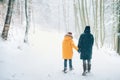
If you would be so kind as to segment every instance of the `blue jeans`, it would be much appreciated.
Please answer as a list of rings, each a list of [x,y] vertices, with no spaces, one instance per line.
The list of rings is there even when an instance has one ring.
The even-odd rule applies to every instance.
[[[64,59],[64,68],[67,68],[67,59]],[[72,68],[72,59],[69,59],[69,68]]]

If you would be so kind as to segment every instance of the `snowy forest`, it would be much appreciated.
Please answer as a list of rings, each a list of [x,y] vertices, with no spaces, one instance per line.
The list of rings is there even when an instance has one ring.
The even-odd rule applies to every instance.
[[[8,32],[11,28],[17,27],[18,25],[22,27],[25,32],[25,40],[23,41],[27,42],[27,37],[29,34],[29,29],[32,28],[34,29],[36,26],[41,28],[54,29],[58,31],[58,32],[65,31],[71,31],[75,33],[76,38],[78,38],[81,33],[83,32],[84,28],[86,25],[90,25],[92,29],[92,31],[95,37],[95,43],[98,48],[100,47],[100,48],[104,46],[106,42],[108,43],[107,47],[109,47],[115,50],[117,50],[118,45],[118,38],[120,30],[120,7],[120,1],[118,0],[83,0],[85,1],[79,0],[54,0],[56,1],[48,0],[49,1],[39,0],[41,1],[36,0],[32,1],[33,0],[0,0],[0,20],[1,18],[0,25],[2,27],[4,27],[4,30],[3,28],[0,29],[2,33],[2,38],[7,39],[8,33]],[[11,22],[11,26],[10,28],[10,24]]]
[[[90,25],[92,29],[92,33],[94,34],[95,38],[95,45],[99,48],[106,46],[119,52],[118,49],[119,49],[118,40],[119,42],[118,38],[120,30],[120,5],[120,1],[118,0],[73,0],[54,0],[56,1],[49,0],[47,1],[41,0],[0,0],[0,29],[2,36],[3,39],[11,38],[10,37],[12,34],[14,37],[14,33],[10,31],[19,27],[20,29],[24,30],[25,35],[24,40],[26,42],[31,29],[34,31],[35,28],[37,27],[48,30],[48,29],[51,30],[53,29],[59,32],[65,32],[70,31],[74,32],[76,38],[78,38],[81,33],[83,32],[84,28],[86,25]],[[8,33],[9,31],[9,35]]]
[[[0,57],[0,80],[57,80],[67,80],[65,79],[72,80],[107,80],[120,80],[119,73],[120,75],[120,67],[119,69],[120,62],[117,60],[120,60],[120,56],[119,58],[120,52],[120,0],[0,0],[0,49]],[[89,77],[85,78],[80,76],[78,77],[79,70],[75,72],[75,71],[66,75],[66,79],[59,71],[58,73],[59,68],[55,69],[55,72],[50,69],[51,68],[56,68],[48,64],[50,64],[49,60],[52,60],[51,64],[54,65],[57,63],[57,68],[59,64],[61,66],[62,66],[61,59],[57,56],[61,56],[61,48],[57,45],[61,46],[62,39],[65,33],[70,32],[74,33],[73,34],[76,45],[81,34],[84,32],[85,26],[90,26],[91,30],[91,32],[93,35],[95,39],[94,45],[94,49],[93,53],[98,53],[99,56],[104,56],[103,58],[105,61],[106,57],[110,56],[110,60],[107,60],[110,65],[112,64],[117,66],[115,71],[113,70],[110,72],[109,71],[106,64],[103,64],[104,65],[108,72],[113,74],[107,75],[107,77],[104,76],[107,74],[107,72],[104,73],[105,75],[102,74],[103,77],[98,77],[102,72],[99,66],[96,72],[96,76],[94,77],[93,78],[95,72]],[[118,62],[112,62],[110,54],[107,55],[99,53],[110,53],[114,53],[112,58],[114,61],[113,57],[118,58],[114,60]],[[101,60],[97,60],[99,62],[93,62],[93,65],[98,64],[98,65],[102,64],[100,61]],[[54,50],[52,51],[51,52],[51,48],[56,49],[55,52],[56,53],[58,52],[60,54],[54,54]],[[49,53],[53,52],[51,53],[56,56],[56,58],[51,57]],[[76,61],[77,62],[79,63],[80,62],[76,59],[75,60],[75,65],[77,65]],[[46,74],[43,70],[46,65]],[[41,72],[37,72],[41,66]],[[60,61],[54,61],[54,59],[58,59]],[[38,53],[48,53],[49,54],[40,54]],[[32,67],[28,69],[27,65]],[[58,78],[60,74],[61,79],[58,79]],[[99,59],[101,58],[97,57],[94,59]],[[115,66],[111,66],[112,70]],[[21,62],[25,60],[24,64]],[[116,73],[114,78],[114,71]],[[78,55],[76,54],[75,54],[75,58]],[[48,60],[44,59],[44,57],[48,59]],[[44,64],[42,61],[40,60],[44,60]],[[39,75],[43,75],[40,78]],[[26,53],[26,54],[23,55],[23,53]],[[92,70],[95,71],[95,68]],[[47,67],[49,65],[49,68]],[[26,46],[31,46],[29,47]],[[19,55],[17,54],[20,53]],[[37,53],[35,54],[32,53]],[[5,56],[10,56],[8,57]],[[40,57],[37,56],[42,56]],[[22,61],[20,60],[23,59]],[[33,61],[31,60],[34,59]],[[34,74],[31,73],[33,72]],[[28,77],[25,76],[30,76]],[[75,78],[72,77],[77,77]],[[81,77],[80,79],[78,78]],[[111,60],[111,64],[110,63]]]

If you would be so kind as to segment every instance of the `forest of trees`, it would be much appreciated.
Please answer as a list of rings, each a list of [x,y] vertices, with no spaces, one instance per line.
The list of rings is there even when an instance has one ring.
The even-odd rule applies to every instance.
[[[60,0],[57,2],[61,2],[62,3],[63,13],[63,18],[64,18],[63,22],[66,28],[66,31],[69,31],[70,26],[69,22],[70,23],[69,19],[70,17],[70,6],[74,7],[73,8],[74,18],[75,27],[74,28],[78,38],[83,31],[86,25],[90,25],[95,38],[95,46],[96,44],[97,48],[101,48],[104,46],[106,39],[106,35],[113,34],[111,36],[111,38],[112,42],[109,46],[113,49],[119,53],[120,53],[120,0],[110,0],[112,1],[106,0]],[[26,23],[25,31],[25,35],[24,42],[27,42],[28,38],[28,36],[29,28],[30,28],[33,17],[32,12],[33,12],[32,5],[32,0],[0,0],[0,25],[3,26],[3,29],[1,33],[1,37],[5,40],[7,40],[10,27],[11,21],[13,24],[12,19],[13,19],[12,16],[17,16],[19,24],[23,25],[24,20]],[[108,29],[111,29],[111,31],[109,30],[110,31],[109,34],[107,34],[106,30]],[[68,1],[71,1],[73,5],[70,5],[72,4]],[[60,14],[60,9],[59,12]],[[59,25],[58,27],[60,27]]]

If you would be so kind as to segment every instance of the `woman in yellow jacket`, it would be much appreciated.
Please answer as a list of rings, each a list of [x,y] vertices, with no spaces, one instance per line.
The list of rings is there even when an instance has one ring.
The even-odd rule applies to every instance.
[[[78,50],[78,49],[77,45],[76,47],[72,39],[73,37],[71,32],[68,32],[64,37],[64,39],[62,43],[62,56],[64,60],[64,68],[63,72],[66,73],[67,71],[67,60],[69,60],[69,66],[70,70],[73,70],[72,62],[73,52],[73,48],[77,50]]]

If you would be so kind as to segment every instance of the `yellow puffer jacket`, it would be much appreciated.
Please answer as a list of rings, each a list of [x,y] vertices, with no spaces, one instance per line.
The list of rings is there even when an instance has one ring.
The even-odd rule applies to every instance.
[[[71,36],[65,36],[63,41],[62,44],[62,55],[63,59],[72,59],[73,53],[73,48],[77,50],[78,50],[78,49],[77,45],[76,47],[73,41]]]

